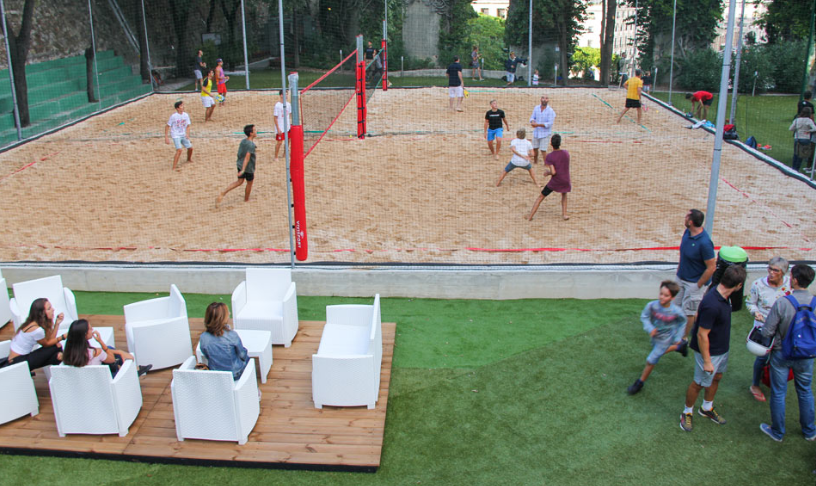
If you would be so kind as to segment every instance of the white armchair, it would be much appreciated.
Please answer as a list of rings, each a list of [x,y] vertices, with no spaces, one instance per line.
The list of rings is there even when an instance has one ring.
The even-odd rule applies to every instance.
[[[0,270],[0,328],[7,324],[12,319],[12,315],[10,309],[10,303],[7,290],[7,285],[5,280],[2,275],[2,273]]]
[[[178,369],[174,370],[171,388],[176,429],[178,440],[182,441],[186,438],[211,440],[236,441],[241,445],[245,444],[259,417],[260,409],[254,359],[247,367],[238,381],[234,381],[232,372],[195,370],[196,361],[194,357],[189,357]]]
[[[14,297],[10,301],[10,308],[15,331],[19,328],[27,317],[32,303],[39,298],[47,298],[53,307],[55,316],[64,313],[64,319],[58,332],[66,332],[71,323],[78,318],[76,302],[73,292],[62,284],[61,276],[57,275],[49,277],[28,281],[13,284]]]
[[[317,354],[313,354],[312,384],[314,401],[316,408],[321,408],[325,405],[336,406],[359,406],[366,405],[368,409],[373,409],[378,400],[382,359],[382,332],[379,295],[375,295],[374,305],[343,305],[327,306],[327,317]]]
[[[172,284],[169,296],[135,303],[124,306],[125,326],[128,350],[135,355],[139,366],[151,364],[154,370],[166,368],[180,364],[193,354],[192,344],[185,300],[175,285]]]
[[[127,359],[113,379],[108,365],[87,366],[79,368],[63,365],[51,367],[51,376],[49,383],[58,433],[62,438],[67,434],[117,434],[121,437],[126,436],[129,428],[139,414],[143,401],[135,362]]]
[[[291,269],[270,269],[246,268],[246,281],[238,285],[232,295],[232,303],[233,321],[236,329],[259,330],[270,331],[272,335],[272,344],[283,345],[290,348],[293,339],[297,333],[299,324],[298,319],[296,285],[291,281]]]
[[[0,415],[0,424],[6,423],[26,415],[36,416],[39,412],[39,406],[34,384],[27,361],[0,368]],[[7,358],[10,350],[10,341],[1,341],[0,346],[0,358]]]

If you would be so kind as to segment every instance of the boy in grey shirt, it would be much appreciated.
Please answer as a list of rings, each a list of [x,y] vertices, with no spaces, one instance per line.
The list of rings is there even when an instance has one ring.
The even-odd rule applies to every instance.
[[[230,191],[242,185],[246,179],[247,185],[245,191],[245,202],[249,201],[251,191],[254,179],[255,163],[255,150],[256,146],[254,141],[257,136],[257,132],[254,125],[248,125],[243,128],[247,138],[241,141],[238,151],[236,163],[238,172],[236,181],[232,183],[223,191],[218,196],[216,202],[216,207],[218,207],[226,194]]]

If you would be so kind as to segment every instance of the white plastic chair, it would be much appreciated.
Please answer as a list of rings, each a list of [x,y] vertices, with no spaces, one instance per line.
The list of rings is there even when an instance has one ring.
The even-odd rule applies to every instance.
[[[382,332],[379,295],[375,295],[374,305],[341,305],[327,306],[326,311],[327,315],[317,354],[312,355],[313,365],[312,376],[313,400],[316,408],[321,408],[325,405],[336,406],[359,406],[366,405],[368,409],[373,409],[378,400],[382,359]]]
[[[30,374],[30,370],[27,361],[0,368],[0,425],[27,415],[36,416],[39,412],[39,406],[34,383]],[[0,346],[0,358],[7,358],[9,354],[11,341],[1,341]]]
[[[291,269],[268,269],[246,268],[246,280],[237,286],[232,295],[232,310],[235,329],[262,330],[272,332],[272,344],[283,345],[289,348],[299,328],[297,305],[296,284],[291,281]]]
[[[245,444],[259,417],[260,409],[254,358],[247,366],[240,379],[234,382],[232,372],[195,370],[196,361],[194,357],[189,357],[178,369],[174,370],[171,388],[176,429],[178,440],[182,442],[185,438],[227,441],[236,441],[241,445]]]
[[[174,366],[184,362],[187,358],[193,355],[193,351],[185,300],[175,285],[172,284],[169,296],[130,304],[124,306],[125,326],[128,350],[137,357],[137,364],[141,366],[151,364],[154,370]]]
[[[12,320],[12,316],[10,308],[10,303],[7,290],[7,285],[5,280],[2,275],[2,273],[0,270],[0,329],[4,326],[10,321]]]
[[[62,438],[67,434],[117,434],[121,437],[127,436],[129,428],[139,414],[143,402],[135,361],[126,360],[114,378],[111,377],[110,368],[106,365],[87,366],[79,368],[63,365],[51,367],[49,383],[58,433]]]
[[[71,323],[78,318],[76,302],[73,292],[62,284],[61,276],[57,275],[13,284],[14,297],[10,301],[10,307],[15,333],[28,316],[32,302],[39,298],[47,298],[54,309],[54,316],[64,313],[64,319],[59,329],[60,333],[66,332]]]

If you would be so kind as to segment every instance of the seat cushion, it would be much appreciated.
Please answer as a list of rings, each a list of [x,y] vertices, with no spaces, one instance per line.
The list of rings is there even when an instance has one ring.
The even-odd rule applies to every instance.
[[[283,306],[281,301],[249,301],[236,317],[238,320],[259,321],[264,321],[283,322]]]
[[[369,353],[369,327],[344,325],[327,323],[324,327],[317,354],[322,356],[341,355],[364,355]]]

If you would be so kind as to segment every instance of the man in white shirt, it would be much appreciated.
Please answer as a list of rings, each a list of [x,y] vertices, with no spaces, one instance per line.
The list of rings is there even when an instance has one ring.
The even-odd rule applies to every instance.
[[[278,160],[280,148],[284,142],[285,136],[291,126],[291,112],[292,110],[291,105],[285,98],[284,90],[280,90],[280,101],[277,102],[274,107],[275,124],[276,130],[276,144],[274,161]],[[286,113],[286,119],[284,119],[284,110]]]
[[[187,163],[193,163],[191,158],[193,151],[192,145],[189,139],[189,134],[191,122],[189,115],[184,112],[184,105],[183,101],[177,101],[174,106],[176,110],[170,117],[165,128],[165,143],[170,145],[170,138],[172,138],[176,151],[173,162],[172,169],[177,170],[177,165],[184,148],[187,148]]]
[[[546,159],[547,151],[552,133],[552,129],[556,115],[553,109],[549,105],[549,99],[547,95],[543,95],[540,100],[541,104],[535,107],[530,118],[530,124],[534,128],[532,142],[534,157],[533,163],[538,163],[539,151],[542,153],[542,160]]]

